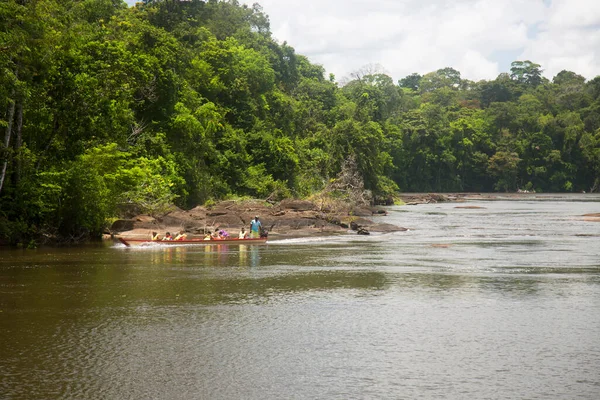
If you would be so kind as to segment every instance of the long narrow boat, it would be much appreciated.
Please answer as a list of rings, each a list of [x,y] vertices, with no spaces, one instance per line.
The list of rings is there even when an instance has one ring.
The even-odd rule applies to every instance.
[[[155,241],[148,239],[137,239],[118,237],[117,239],[123,244],[128,247],[148,246],[157,245],[209,245],[232,244],[236,245],[259,244],[267,243],[267,238],[250,238],[244,239],[234,238],[230,238],[214,240],[195,239],[181,240],[173,240],[165,241],[161,240]]]

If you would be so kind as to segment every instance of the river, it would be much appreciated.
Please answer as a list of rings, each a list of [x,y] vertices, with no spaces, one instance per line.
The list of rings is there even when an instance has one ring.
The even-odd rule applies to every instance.
[[[406,232],[365,236],[350,235],[276,240],[264,245],[129,249],[111,242],[68,249],[0,250],[0,399],[554,399],[598,399],[600,391],[600,222],[585,221],[583,214],[600,212],[600,197],[591,194],[515,200],[476,201],[389,207],[387,215],[376,219],[409,228]]]

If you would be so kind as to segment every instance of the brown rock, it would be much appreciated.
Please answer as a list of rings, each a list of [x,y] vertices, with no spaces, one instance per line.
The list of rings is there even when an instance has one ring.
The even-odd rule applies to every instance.
[[[110,229],[114,232],[126,231],[134,229],[135,224],[136,220],[132,219],[124,219],[120,220],[117,220],[113,222]]]
[[[156,219],[154,217],[147,215],[139,215],[134,218],[136,222],[152,223],[156,222]]]
[[[288,209],[298,211],[306,211],[315,210],[316,208],[315,204],[309,201],[292,199],[291,199],[281,201],[279,205],[281,209]]]
[[[360,208],[353,208],[350,213],[355,216],[362,217],[369,217],[373,215],[373,210],[369,208],[362,207]]]
[[[316,211],[317,207],[312,202],[301,200],[286,200],[274,205],[258,200],[247,200],[243,201],[227,201],[219,203],[209,209],[199,206],[187,211],[177,209],[163,216],[154,219],[148,216],[139,216],[131,220],[120,220],[113,224],[113,231],[117,233],[141,235],[143,231],[144,238],[151,229],[164,234],[165,230],[173,232],[183,229],[189,233],[198,235],[217,229],[224,229],[232,233],[237,233],[242,226],[249,230],[250,220],[258,215],[262,224],[270,233],[270,237],[285,236],[299,237],[308,235],[347,232],[350,224],[355,231],[362,230],[370,232],[388,232],[403,231],[407,229],[390,224],[380,224],[366,218],[373,215],[374,209],[366,208],[358,208],[354,210],[352,216],[330,212]]]

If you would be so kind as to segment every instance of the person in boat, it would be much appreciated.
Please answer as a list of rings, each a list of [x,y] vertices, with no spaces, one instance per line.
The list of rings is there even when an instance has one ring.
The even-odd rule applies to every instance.
[[[212,239],[212,235],[210,231],[208,231],[204,236],[203,240],[210,240]]]
[[[241,239],[246,239],[247,237],[247,232],[246,232],[244,227],[242,227],[239,233],[238,238]]]
[[[219,233],[220,238],[223,239],[229,239],[229,234],[228,232],[224,230],[220,230]]]
[[[153,231],[151,234],[151,240],[154,241],[158,241],[160,239],[159,236],[158,232]]]
[[[260,230],[262,226],[258,216],[254,216],[256,217],[252,221],[251,219],[250,228],[250,238],[259,238],[260,236]]]
[[[220,235],[219,230],[215,230],[212,235],[211,239],[214,240],[220,240],[223,238]]]
[[[166,233],[162,240],[165,241],[172,241],[173,239],[173,238],[170,232],[166,232]]]
[[[176,236],[174,240],[181,241],[186,239],[187,237],[187,235],[184,230],[181,230]]]

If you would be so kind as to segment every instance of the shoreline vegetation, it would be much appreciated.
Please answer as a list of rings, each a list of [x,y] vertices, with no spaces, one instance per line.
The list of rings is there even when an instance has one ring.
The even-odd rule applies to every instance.
[[[248,222],[255,206],[243,206],[233,215],[226,199],[265,199],[267,206],[258,209],[274,235],[310,229],[316,232],[391,230],[368,222],[370,204],[389,204],[398,192],[446,193],[479,192],[575,193],[600,191],[600,77],[586,77],[564,69],[550,79],[544,76],[542,66],[528,60],[518,60],[493,80],[472,81],[450,66],[393,78],[382,68],[368,65],[346,77],[336,77],[285,42],[280,44],[271,34],[269,18],[258,3],[250,6],[235,0],[144,1],[130,7],[123,1],[7,1],[0,2],[0,196],[0,243],[33,247],[50,243],[73,244],[101,238],[108,221],[138,219],[133,226],[168,228],[181,225],[190,229],[223,226],[235,231]],[[408,204],[441,200],[430,195],[405,200]],[[314,202],[299,210],[296,199]]]
[[[198,239],[217,230],[225,230],[232,236],[237,236],[242,226],[248,233],[250,220],[256,216],[260,218],[263,228],[267,230],[270,239],[296,238],[315,236],[384,234],[409,230],[404,227],[381,222],[389,206],[403,206],[408,207],[426,204],[445,203],[456,203],[455,209],[481,209],[486,207],[464,204],[473,201],[549,201],[564,200],[565,193],[462,193],[400,193],[379,205],[357,204],[349,200],[334,200],[327,196],[311,200],[287,199],[277,202],[258,199],[226,200],[185,210],[172,205],[166,213],[154,216],[143,214],[113,220],[110,226],[103,230],[102,240],[114,240],[118,237],[134,239],[149,239],[152,232],[158,232],[161,238],[167,232],[185,232],[188,239]],[[45,234],[38,238],[34,245],[27,246],[33,248],[40,246],[74,246],[88,242],[90,238],[86,236],[67,238]],[[600,222],[600,212],[581,215],[582,220],[590,222]],[[598,201],[597,195],[591,194],[594,198],[586,200],[587,194],[577,194],[577,201]],[[0,246],[9,244],[0,241]]]

